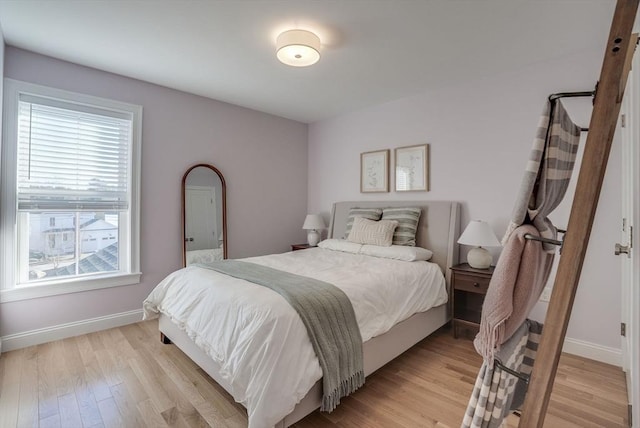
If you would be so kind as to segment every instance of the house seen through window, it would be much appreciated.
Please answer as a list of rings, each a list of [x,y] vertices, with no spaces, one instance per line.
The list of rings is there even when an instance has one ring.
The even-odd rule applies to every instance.
[[[30,280],[114,271],[118,271],[118,247],[117,243],[119,216],[118,212],[63,212],[29,213],[28,231],[29,235],[29,276]],[[45,226],[57,223],[60,227]]]

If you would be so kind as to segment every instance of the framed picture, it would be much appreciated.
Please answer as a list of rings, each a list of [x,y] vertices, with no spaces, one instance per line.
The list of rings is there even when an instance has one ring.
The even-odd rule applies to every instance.
[[[396,191],[429,191],[428,175],[429,155],[429,144],[395,148],[395,187]]]
[[[361,193],[385,192],[389,192],[389,158],[390,150],[384,150],[361,153]]]

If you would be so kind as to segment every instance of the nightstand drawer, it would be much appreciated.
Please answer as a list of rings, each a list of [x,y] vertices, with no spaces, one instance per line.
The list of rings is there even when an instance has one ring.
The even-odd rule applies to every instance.
[[[457,290],[465,290],[465,291],[483,294],[486,294],[489,284],[491,278],[487,278],[476,276],[468,275],[455,272],[454,287]]]

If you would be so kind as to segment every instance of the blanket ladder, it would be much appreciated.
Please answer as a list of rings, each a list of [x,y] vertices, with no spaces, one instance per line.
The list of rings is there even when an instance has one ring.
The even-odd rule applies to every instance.
[[[558,268],[541,339],[532,372],[519,426],[525,428],[542,427],[548,405],[559,360],[592,227],[603,180],[633,54],[638,38],[631,34],[638,7],[639,0],[617,0],[598,85],[585,148],[570,216],[563,244],[563,251]]]

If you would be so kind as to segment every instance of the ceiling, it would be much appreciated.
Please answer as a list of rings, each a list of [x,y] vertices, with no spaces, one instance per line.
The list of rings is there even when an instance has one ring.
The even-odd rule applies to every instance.
[[[593,49],[604,49],[615,4],[613,0],[193,0],[0,0],[0,20],[6,44],[80,64],[300,121],[309,123],[438,87],[520,69],[530,64]],[[304,68],[288,67],[278,62],[275,55],[276,36],[281,32],[295,27],[315,32],[322,39],[321,58],[316,65]]]

